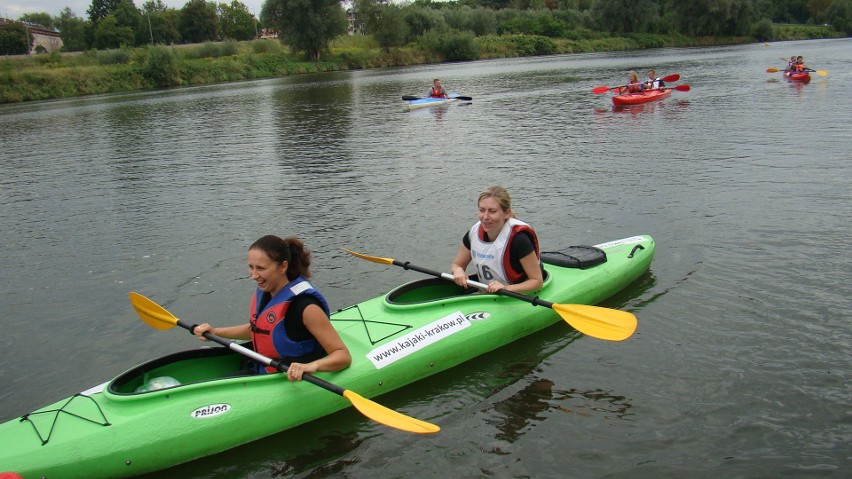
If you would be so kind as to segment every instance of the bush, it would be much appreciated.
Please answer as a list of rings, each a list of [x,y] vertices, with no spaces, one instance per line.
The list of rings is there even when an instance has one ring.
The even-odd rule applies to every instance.
[[[220,56],[231,56],[239,54],[238,42],[232,40],[228,40],[220,43]]]
[[[204,43],[193,52],[198,56],[193,56],[187,55],[188,58],[215,58],[221,56],[221,51],[218,43]]]
[[[751,35],[757,40],[762,42],[766,41],[770,41],[774,40],[775,36],[775,32],[774,27],[771,20],[764,18],[752,26]]]
[[[563,38],[571,40],[588,40],[602,38],[602,34],[582,27],[566,31]]]
[[[510,37],[512,42],[517,49],[518,55],[523,56],[547,55],[553,53],[555,49],[555,45],[553,41],[546,37],[538,35],[522,35],[513,35]]]
[[[22,24],[17,22],[13,22],[0,28],[0,55],[13,55],[28,54],[31,43],[31,38],[26,27]]]
[[[131,58],[129,50],[125,48],[119,49],[103,50],[97,52],[97,60],[99,65],[111,65],[126,64],[130,62]]]
[[[46,55],[41,55],[35,58],[39,65],[48,65],[52,64],[57,66],[61,64],[62,60],[61,55],[59,51],[53,51]]]
[[[239,53],[237,42],[231,41],[226,41],[222,42],[211,42],[205,43],[195,48],[191,48],[184,51],[184,57],[188,59],[211,58],[217,58],[235,55]]]
[[[177,59],[175,53],[171,48],[157,45],[149,48],[147,61],[146,61],[142,70],[143,76],[153,84],[158,87],[166,87],[180,84],[179,70],[177,66]]]
[[[497,33],[497,18],[495,13],[493,10],[485,8],[478,8],[473,10],[470,16],[470,21],[468,27],[476,36],[481,36]]]
[[[275,40],[262,39],[260,40],[256,40],[251,43],[252,51],[257,54],[266,53],[276,53],[280,52],[282,48],[279,42]]]
[[[463,31],[469,31],[473,32],[475,36],[480,36],[497,33],[497,18],[496,14],[493,10],[481,7],[473,8],[464,6],[459,8],[445,9],[441,10],[447,25],[452,29]]]
[[[664,36],[645,33],[630,33],[623,36],[634,43],[634,48],[644,49],[651,48],[661,48],[667,46],[667,40]]]
[[[423,7],[411,6],[403,10],[403,16],[409,27],[410,33],[413,37],[419,37],[429,31],[441,32],[446,31],[448,27],[443,15],[439,12],[431,8]]]
[[[474,60],[478,59],[479,51],[479,47],[472,32],[461,32],[453,30],[445,33],[441,33],[429,32],[421,37],[420,43],[423,48],[431,51],[440,55],[447,61],[461,61]]]

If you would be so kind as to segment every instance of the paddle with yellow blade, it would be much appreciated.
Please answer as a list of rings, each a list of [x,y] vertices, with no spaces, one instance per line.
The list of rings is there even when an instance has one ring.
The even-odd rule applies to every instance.
[[[344,389],[336,385],[305,372],[302,377],[304,380],[348,399],[355,408],[365,416],[384,425],[404,431],[421,434],[435,433],[441,431],[439,427],[433,424],[416,419],[397,412],[363,397],[352,391]],[[190,326],[184,323],[161,306],[144,296],[130,291],[129,296],[131,304],[141,319],[150,326],[159,330],[164,330],[179,326],[192,332],[195,325]],[[244,355],[264,365],[274,367],[281,372],[285,372],[290,365],[281,360],[269,358],[241,345],[208,332],[202,335],[209,340],[216,342],[234,351]]]
[[[534,305],[543,306],[553,309],[572,327],[583,334],[601,339],[613,341],[621,341],[631,337],[637,326],[637,319],[633,314],[628,312],[595,306],[578,304],[557,304],[515,292],[502,289],[495,293],[525,301]],[[452,281],[454,277],[448,273],[442,273],[393,259],[370,256],[342,248],[346,252],[356,257],[380,264],[390,264]],[[482,283],[468,280],[468,284],[481,290],[487,290],[487,285]]]
[[[815,70],[807,68],[802,71],[810,73],[815,73],[823,77],[828,75],[828,72],[823,70]],[[782,71],[777,68],[773,68],[769,67],[771,68],[767,68],[766,72],[769,73],[776,73],[780,71]]]

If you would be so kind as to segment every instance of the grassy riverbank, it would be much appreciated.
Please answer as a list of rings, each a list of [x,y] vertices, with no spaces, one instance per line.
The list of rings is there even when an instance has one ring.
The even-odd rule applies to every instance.
[[[0,103],[54,99],[96,94],[138,91],[162,88],[277,77],[296,74],[434,63],[450,60],[459,52],[444,39],[425,39],[416,44],[387,51],[380,49],[369,36],[345,36],[334,41],[325,62],[306,62],[290,53],[286,47],[273,40],[212,43],[189,46],[158,46],[100,51],[93,50],[77,54],[58,54],[18,57],[0,60]],[[617,51],[665,47],[689,47],[749,43],[755,39],[747,37],[717,38],[643,34],[616,36],[580,29],[570,38],[552,38],[534,35],[488,35],[474,38],[459,34],[458,44],[463,46],[463,58],[485,59],[586,52]],[[827,27],[813,26],[775,26],[775,40],[794,40],[839,37],[837,33]]]

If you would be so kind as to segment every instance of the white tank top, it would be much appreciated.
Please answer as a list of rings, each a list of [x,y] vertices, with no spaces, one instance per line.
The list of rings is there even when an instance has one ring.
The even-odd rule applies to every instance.
[[[477,222],[471,229],[469,234],[472,263],[475,267],[480,280],[486,284],[496,280],[504,284],[510,284],[507,278],[503,260],[508,248],[512,230],[514,226],[519,225],[529,226],[527,224],[514,218],[509,218],[504,225],[497,237],[493,242],[482,241],[479,234],[481,222]]]

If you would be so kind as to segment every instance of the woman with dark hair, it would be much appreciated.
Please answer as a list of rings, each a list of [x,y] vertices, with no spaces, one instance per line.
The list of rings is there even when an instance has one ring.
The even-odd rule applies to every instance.
[[[258,285],[251,302],[249,323],[235,326],[215,328],[206,323],[195,327],[194,334],[204,341],[203,333],[208,332],[231,339],[251,339],[256,352],[272,358],[280,358],[291,364],[286,372],[290,381],[302,380],[302,373],[330,372],[346,369],[351,363],[351,355],[329,319],[330,310],[326,300],[309,282],[310,253],[299,239],[291,236],[285,239],[272,235],[267,235],[254,242],[248,250],[248,266],[250,277]],[[257,365],[259,375],[276,372],[275,368]]]

